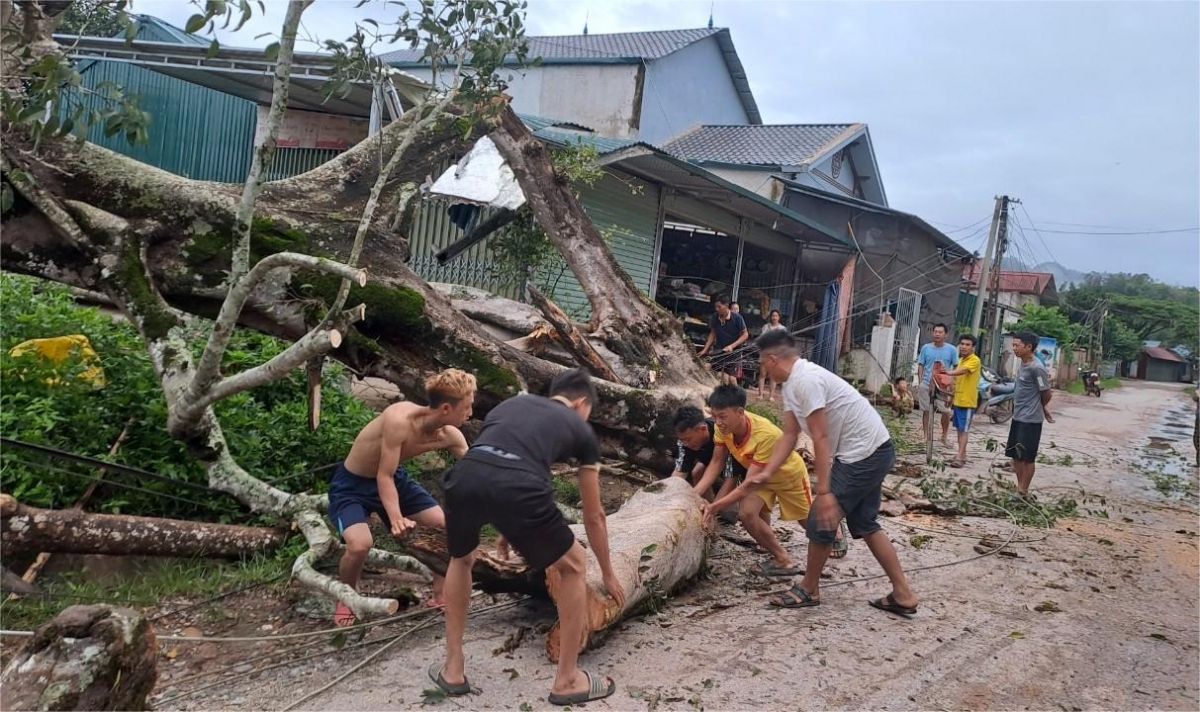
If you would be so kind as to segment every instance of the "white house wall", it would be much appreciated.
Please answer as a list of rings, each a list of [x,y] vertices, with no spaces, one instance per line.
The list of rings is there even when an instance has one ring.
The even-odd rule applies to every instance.
[[[768,169],[734,168],[705,166],[706,169],[724,179],[741,187],[773,200],[776,200],[778,196],[774,194],[772,177],[773,171]]]
[[[749,121],[715,36],[694,43],[665,57],[649,62],[643,89],[640,140],[656,145],[698,124],[733,125],[747,125]]]
[[[634,106],[640,65],[632,64],[552,64],[524,69],[504,68],[500,70],[509,83],[507,92],[512,98],[513,109],[517,112],[577,123],[592,129],[604,136],[632,139],[638,138],[634,113]],[[430,81],[431,72],[426,68],[405,69],[424,81]]]

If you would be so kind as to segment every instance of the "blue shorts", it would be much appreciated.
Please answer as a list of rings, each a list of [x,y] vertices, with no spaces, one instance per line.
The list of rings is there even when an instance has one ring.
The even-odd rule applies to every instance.
[[[952,406],[952,422],[955,430],[961,433],[965,433],[969,432],[975,410],[974,408],[970,408],[957,406]]]
[[[339,463],[331,481],[329,493],[329,517],[341,536],[347,528],[360,523],[366,523],[372,512],[377,513],[389,528],[391,523],[381,500],[376,479],[356,475],[345,468],[344,463]],[[403,516],[409,518],[418,513],[439,505],[428,492],[408,476],[403,466],[399,466],[394,475],[394,481],[399,497],[400,510]]]

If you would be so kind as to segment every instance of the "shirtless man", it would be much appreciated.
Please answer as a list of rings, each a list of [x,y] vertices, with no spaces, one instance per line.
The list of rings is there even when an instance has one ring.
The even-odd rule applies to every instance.
[[[356,587],[373,540],[367,521],[372,511],[380,516],[394,537],[400,537],[417,525],[446,528],[443,510],[425,489],[407,475],[402,463],[424,452],[446,449],[458,460],[467,452],[466,440],[458,428],[471,416],[476,387],[476,377],[461,370],[450,369],[429,377],[425,383],[428,407],[405,401],[391,405],[370,422],[357,436],[349,454],[336,470],[329,490],[329,515],[347,545],[339,566],[339,579],[350,586]],[[338,602],[334,622],[341,626],[351,625],[356,617],[347,605]],[[430,606],[443,606],[443,578],[435,575]]]

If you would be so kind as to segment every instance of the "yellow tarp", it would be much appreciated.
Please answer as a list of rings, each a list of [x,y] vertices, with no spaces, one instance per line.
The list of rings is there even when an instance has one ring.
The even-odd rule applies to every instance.
[[[61,364],[74,354],[89,367],[73,377],[89,382],[96,388],[103,388],[107,382],[98,355],[92,347],[87,337],[82,335],[68,335],[64,336],[27,340],[13,347],[9,353],[10,357],[17,357],[30,354],[35,354],[56,364]],[[43,380],[48,385],[55,385],[61,382],[59,378],[53,377]]]

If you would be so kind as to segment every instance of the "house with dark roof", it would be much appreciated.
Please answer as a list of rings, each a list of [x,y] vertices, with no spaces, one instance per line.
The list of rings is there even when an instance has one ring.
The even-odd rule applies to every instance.
[[[542,62],[537,67],[519,68],[514,61],[507,77],[513,108],[520,113],[550,117],[587,126],[600,135],[658,144],[696,124],[760,125],[762,119],[728,28],[703,28],[663,31],[528,37],[529,58],[540,57]],[[405,49],[379,55],[385,62],[428,81],[433,73],[420,58],[421,51]]]
[[[1188,360],[1173,350],[1159,346],[1144,345],[1137,359],[1136,366],[1136,372],[1132,375],[1136,378],[1147,381],[1178,383],[1184,381],[1189,371],[1189,364]]]
[[[701,165],[731,181],[777,200],[782,197],[783,185],[772,178],[778,177],[833,194],[862,200],[887,207],[887,200],[867,126],[862,123],[842,124],[698,125],[666,142],[663,147],[674,155]]]

